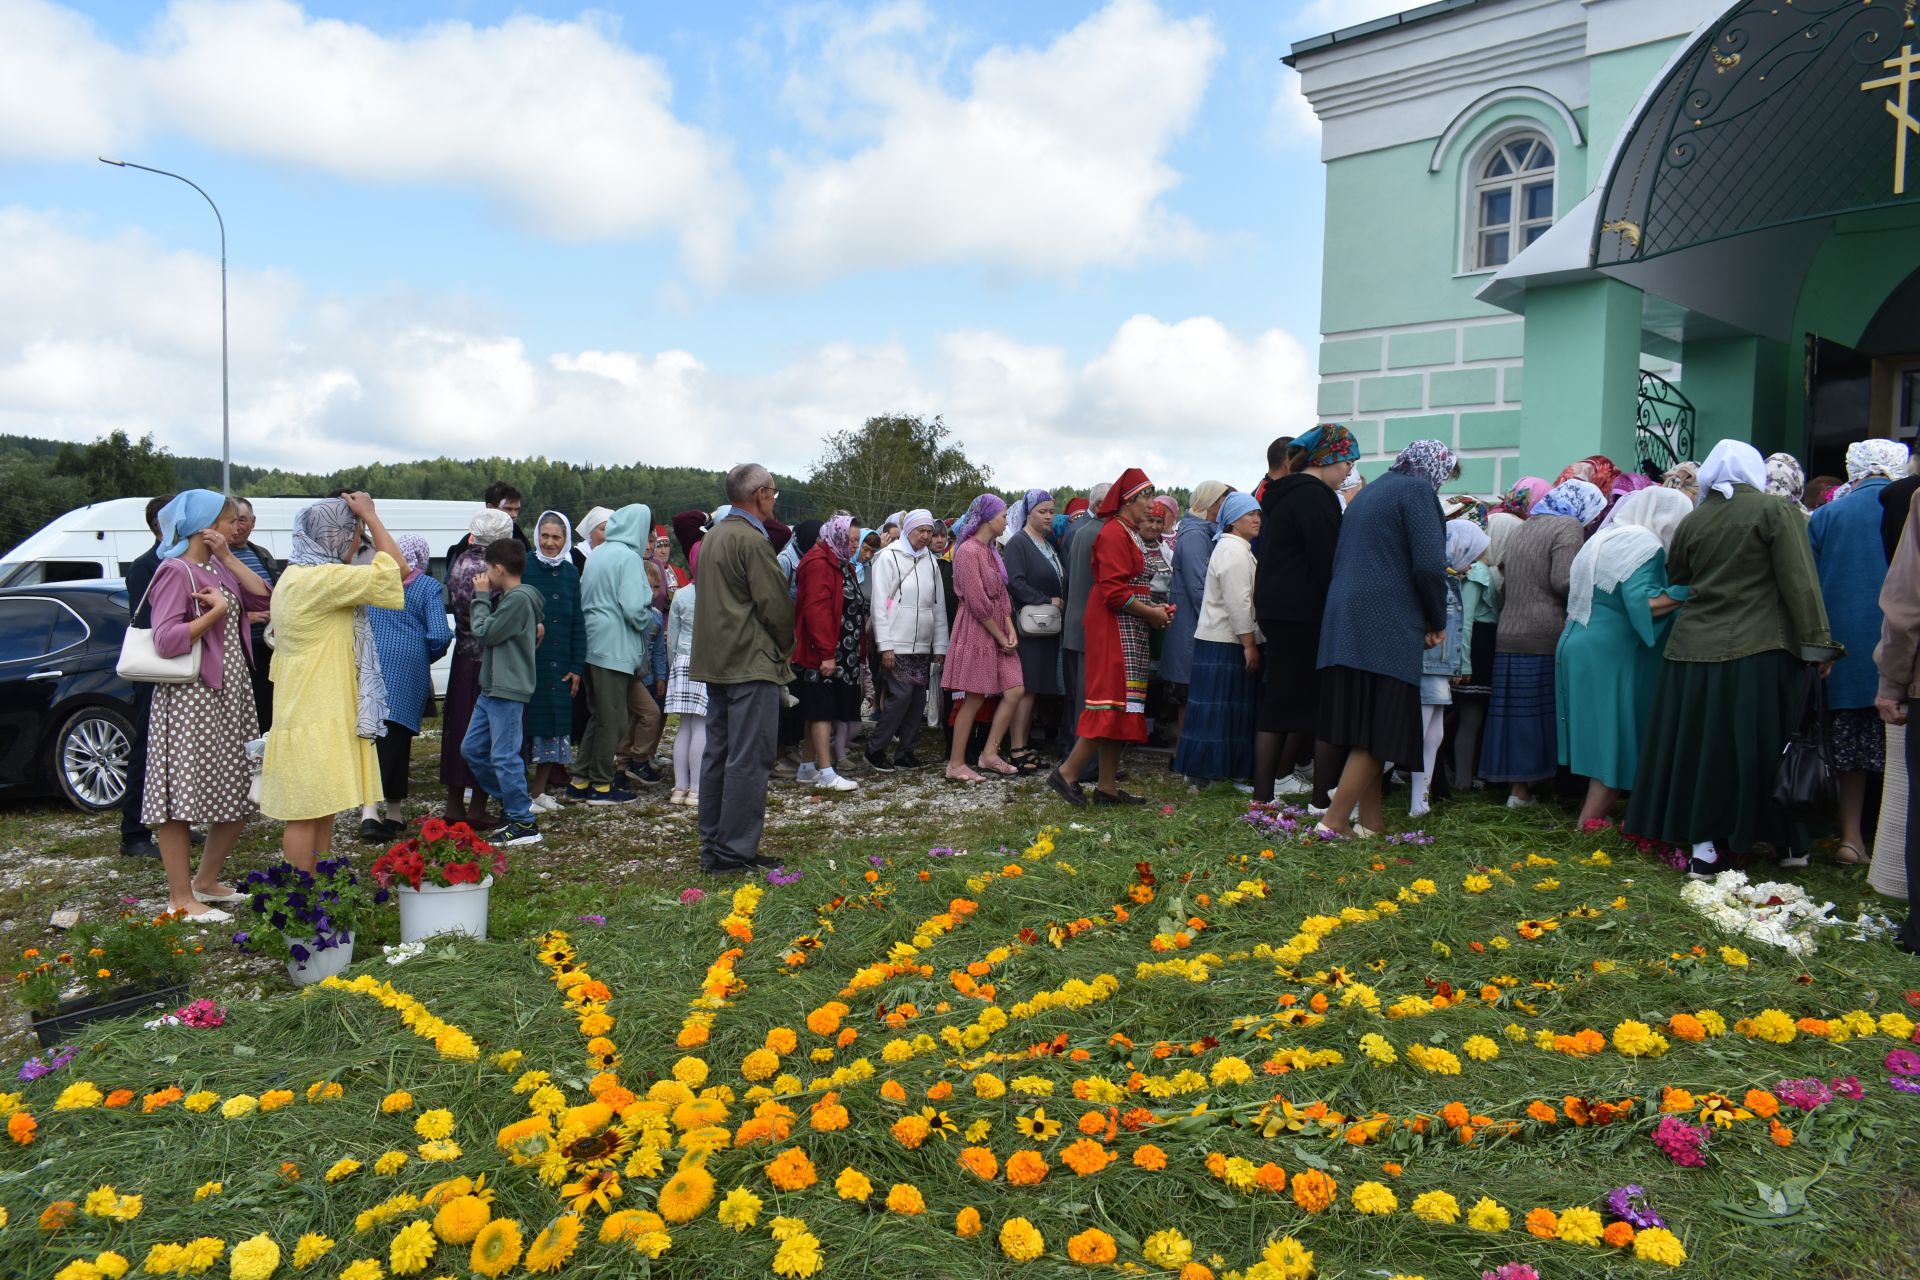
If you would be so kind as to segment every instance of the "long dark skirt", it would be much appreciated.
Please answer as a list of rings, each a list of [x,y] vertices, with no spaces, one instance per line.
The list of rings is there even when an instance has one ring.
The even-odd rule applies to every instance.
[[[442,753],[440,775],[441,781],[450,788],[479,789],[480,785],[465,760],[461,750],[479,693],[480,660],[455,657],[451,660],[442,716]]]
[[[1284,734],[1315,732],[1321,681],[1317,657],[1321,625],[1318,620],[1304,621],[1261,619],[1258,626],[1266,639],[1261,666],[1264,678],[1257,728],[1261,732]]]
[[[1251,777],[1253,765],[1253,738],[1258,722],[1258,675],[1246,672],[1243,651],[1238,644],[1195,640],[1186,714],[1173,765],[1174,772],[1196,779],[1238,779]]]
[[[1798,847],[1797,833],[1771,799],[1782,749],[1799,723],[1805,694],[1806,664],[1778,650],[1725,662],[1663,662],[1626,817],[1628,832],[1682,846],[1714,839],[1735,854],[1747,854],[1758,841]]]
[[[1320,669],[1317,739],[1338,747],[1365,751],[1383,762],[1390,761],[1412,766],[1424,760],[1418,685],[1379,674],[1336,665]]]
[[[1493,667],[1493,694],[1488,716],[1479,774],[1489,782],[1532,782],[1555,777],[1559,767],[1554,664],[1554,655],[1496,654]]]

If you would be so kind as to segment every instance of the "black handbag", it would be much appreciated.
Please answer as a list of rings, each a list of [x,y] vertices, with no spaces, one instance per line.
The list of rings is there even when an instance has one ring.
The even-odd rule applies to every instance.
[[[1817,666],[1807,667],[1808,688],[1800,724],[1781,753],[1772,800],[1793,819],[1818,819],[1831,813],[1837,800],[1837,787],[1828,746],[1828,711],[1826,682]]]

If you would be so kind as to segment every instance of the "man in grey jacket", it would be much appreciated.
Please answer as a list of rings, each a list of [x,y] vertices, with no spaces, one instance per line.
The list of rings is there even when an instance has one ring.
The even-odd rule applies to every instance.
[[[777,497],[771,473],[759,464],[739,464],[728,473],[725,492],[732,509],[702,540],[694,628],[699,638],[689,675],[708,687],[707,742],[701,765],[698,811],[703,869],[719,874],[779,866],[779,861],[760,856],[769,778],[776,758],[780,689],[793,679],[789,659],[794,645],[794,605],[765,528]]]
[[[1059,744],[1062,760],[1070,752],[1077,735],[1078,720],[1084,707],[1084,676],[1083,667],[1085,644],[1084,614],[1091,586],[1091,559],[1093,544],[1105,521],[1094,515],[1072,529],[1069,544],[1061,555],[1067,567],[1067,600],[1062,619],[1062,659],[1063,689],[1072,700],[1060,727]],[[1096,512],[1112,484],[1102,481],[1090,491],[1090,509]]]

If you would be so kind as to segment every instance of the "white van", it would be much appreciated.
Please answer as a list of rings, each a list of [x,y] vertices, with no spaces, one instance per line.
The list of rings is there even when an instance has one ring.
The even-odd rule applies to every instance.
[[[93,504],[64,514],[0,557],[0,587],[17,587],[78,580],[122,578],[135,560],[152,546],[153,538],[145,523],[146,497],[130,497]],[[445,581],[444,550],[466,536],[471,518],[483,502],[377,499],[379,514],[390,532],[418,534],[435,550],[430,572]],[[251,537],[283,562],[291,552],[294,516],[314,498],[250,498],[258,521]],[[449,659],[444,656],[432,669],[435,692],[444,692]]]

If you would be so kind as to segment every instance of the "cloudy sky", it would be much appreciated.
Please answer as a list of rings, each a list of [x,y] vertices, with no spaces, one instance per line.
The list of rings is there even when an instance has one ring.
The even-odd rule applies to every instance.
[[[188,187],[95,160],[101,153],[181,172],[210,191],[228,220],[235,461],[312,469],[421,456],[499,454],[722,467],[749,455],[803,473],[826,434],[882,412],[941,413],[1003,484],[1103,477],[1136,462],[1171,484],[1256,470],[1267,438],[1311,420],[1322,191],[1315,127],[1281,58],[1292,41],[1403,7],[1394,0],[1138,0],[680,4],[205,0],[77,4],[0,0],[0,431],[84,440],[118,426],[184,453],[219,453],[218,244],[210,211]]]

